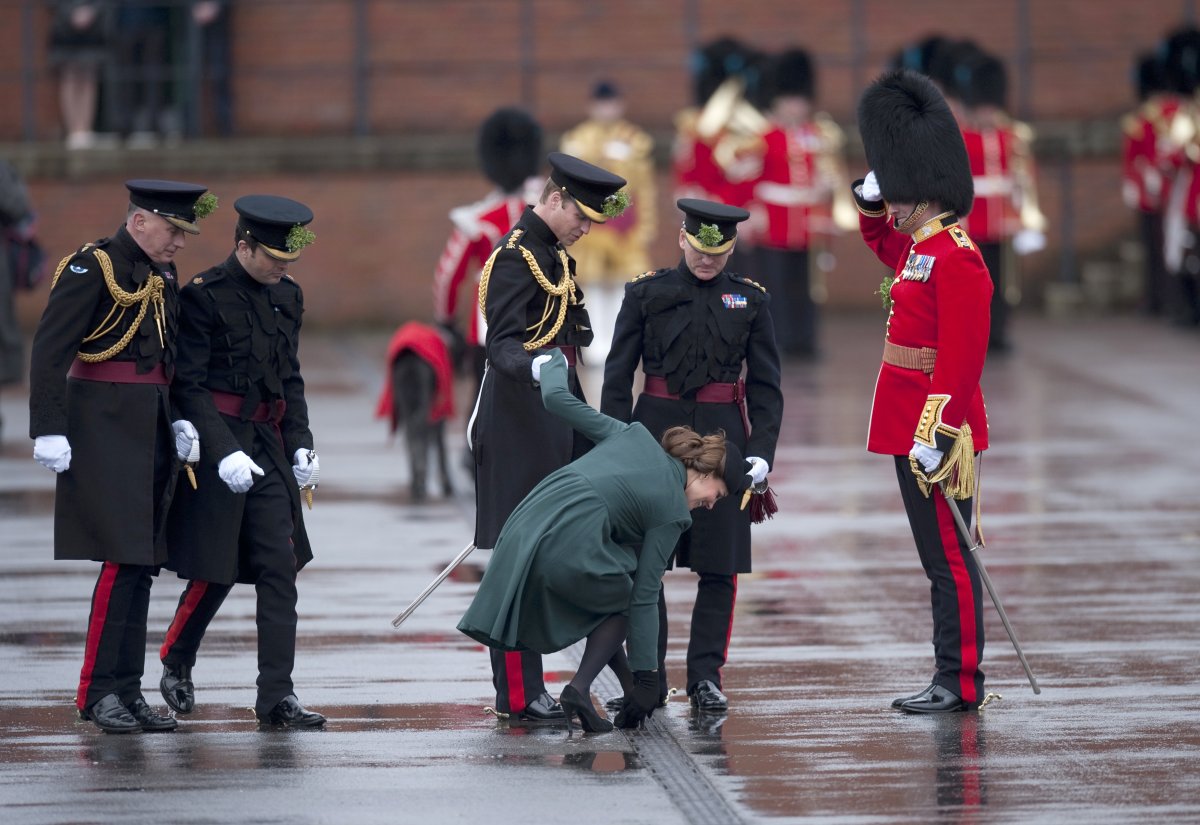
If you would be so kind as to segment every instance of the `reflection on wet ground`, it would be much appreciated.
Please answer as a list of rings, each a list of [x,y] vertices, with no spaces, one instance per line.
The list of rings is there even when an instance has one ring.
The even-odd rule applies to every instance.
[[[256,673],[253,590],[237,587],[211,629],[194,672],[199,705],[174,734],[106,736],[75,718],[71,706],[95,565],[50,561],[53,478],[30,460],[20,402],[3,396],[6,440],[0,450],[0,754],[0,798],[4,823],[209,821],[224,822],[566,821],[571,822],[1059,822],[1200,821],[1200,720],[1196,660],[1200,644],[1200,516],[1194,482],[1200,463],[1192,430],[1200,399],[1195,336],[1121,319],[1057,325],[1022,319],[1017,352],[989,364],[984,381],[994,445],[982,467],[987,566],[1044,692],[1034,697],[996,615],[987,607],[984,668],[997,699],[979,713],[926,718],[891,712],[889,701],[925,686],[931,673],[927,590],[887,460],[861,450],[881,335],[872,319],[830,319],[823,360],[786,365],[784,433],[772,478],[782,511],[756,531],[755,573],[742,577],[725,686],[732,706],[726,715],[698,715],[677,695],[644,732],[592,735],[498,719],[483,710],[494,702],[485,651],[454,630],[489,558],[477,550],[397,632],[389,622],[470,539],[473,496],[464,477],[457,496],[414,507],[407,499],[407,460],[372,414],[385,336],[308,341],[305,359],[324,477],[307,523],[318,557],[302,575],[296,689],[302,701],[330,717],[327,731],[259,731],[251,713]],[[669,676],[680,688],[695,578],[675,570],[665,580],[670,610]],[[144,690],[158,706],[156,651],[183,584],[166,572],[153,585]],[[546,658],[547,685],[557,694],[578,661],[574,648]],[[596,691],[600,701],[614,694],[614,683],[601,679]],[[707,792],[723,805],[694,805]]]

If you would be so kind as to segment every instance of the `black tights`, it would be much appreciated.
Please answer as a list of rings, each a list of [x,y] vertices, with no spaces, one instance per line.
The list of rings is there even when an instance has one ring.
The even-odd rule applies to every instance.
[[[619,679],[623,691],[627,693],[632,689],[632,676],[624,648],[628,625],[628,617],[618,614],[613,614],[604,619],[587,637],[584,651],[579,668],[570,682],[571,686],[583,696],[587,696],[593,681],[606,664],[610,666]]]

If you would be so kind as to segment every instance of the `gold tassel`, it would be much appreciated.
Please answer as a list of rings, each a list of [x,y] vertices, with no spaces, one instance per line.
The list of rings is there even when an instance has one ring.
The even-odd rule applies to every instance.
[[[938,469],[931,476],[919,471],[920,467],[916,460],[912,462],[920,490],[925,497],[929,497],[929,490],[933,485],[945,482],[944,492],[948,497],[958,500],[970,499],[975,493],[976,480],[974,464],[974,450],[972,433],[969,425],[964,423],[950,451]]]

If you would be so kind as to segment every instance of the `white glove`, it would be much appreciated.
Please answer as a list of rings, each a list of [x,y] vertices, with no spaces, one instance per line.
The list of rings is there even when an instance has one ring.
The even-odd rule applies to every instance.
[[[247,454],[240,450],[223,457],[218,467],[218,474],[222,481],[235,493],[245,493],[250,489],[254,481],[254,475],[263,476],[264,472]]]
[[[299,487],[307,487],[316,488],[319,480],[319,460],[315,452],[311,452],[305,448],[298,448],[294,455],[293,472]]]
[[[1040,251],[1046,247],[1046,236],[1041,232],[1036,230],[1026,229],[1020,231],[1015,234],[1012,240],[1013,249],[1016,254],[1022,256]]]
[[[56,473],[65,472],[70,466],[72,454],[71,448],[66,436],[59,435],[36,436],[33,454],[34,459],[48,469]]]
[[[768,464],[764,459],[754,456],[749,456],[744,459],[751,465],[751,469],[747,473],[751,478],[753,485],[758,485],[765,481],[770,469]]]
[[[550,354],[544,354],[535,357],[532,362],[532,377],[534,382],[540,382],[540,375],[541,365],[550,361],[551,361],[553,356]]]
[[[189,462],[196,462],[199,458],[199,435],[193,424],[189,421],[182,419],[172,423],[172,429],[175,435],[176,449],[178,458],[182,461]]]
[[[913,448],[910,451],[910,456],[915,457],[924,469],[926,473],[931,473],[937,469],[942,460],[943,452],[929,447],[921,442],[914,442]]]
[[[860,187],[860,194],[864,201],[877,201],[882,200],[882,194],[873,170],[868,172]]]

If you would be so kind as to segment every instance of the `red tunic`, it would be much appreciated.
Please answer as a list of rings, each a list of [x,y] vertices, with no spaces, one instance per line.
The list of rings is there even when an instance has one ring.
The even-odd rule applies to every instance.
[[[1007,128],[963,128],[963,136],[974,184],[974,201],[969,215],[962,219],[962,224],[971,237],[981,243],[997,243],[1009,238],[1020,228],[1017,207],[1017,185],[1011,164],[1014,136]]]
[[[1166,204],[1167,185],[1172,164],[1166,153],[1168,142],[1166,138],[1170,123],[1178,108],[1178,100],[1170,96],[1156,95],[1143,103],[1137,110],[1123,118],[1122,173],[1123,198],[1129,207],[1150,213],[1162,212]]]
[[[965,421],[971,428],[977,452],[988,447],[988,430],[983,396],[979,384],[988,345],[992,283],[978,250],[952,216],[929,222],[911,237],[892,228],[889,217],[860,213],[860,228],[863,238],[883,263],[896,272],[886,340],[904,347],[938,349],[933,375],[884,363],[880,369],[874,395],[867,448],[871,452],[892,455],[908,455],[922,414],[931,395],[950,396],[941,411],[941,422],[958,430]],[[926,280],[902,278],[910,254],[932,257]],[[917,242],[913,240],[928,229],[934,233]]]
[[[818,163],[821,154],[825,149],[825,139],[817,123],[809,123],[797,128],[774,128],[764,135],[765,150],[761,177],[755,182],[754,193],[756,201],[761,204],[766,218],[764,232],[759,241],[765,246],[776,249],[803,250],[809,247],[817,230],[831,231],[832,192],[828,182],[822,179]]]
[[[471,319],[465,338],[468,344],[481,345],[483,337],[483,323],[478,311],[477,288],[479,276],[483,266],[498,242],[509,230],[520,216],[526,205],[528,193],[504,194],[497,189],[478,202],[453,209],[449,215],[454,227],[441,255],[434,276],[434,318],[441,323],[451,322],[456,316],[459,292],[469,274],[474,288],[470,293]]]

